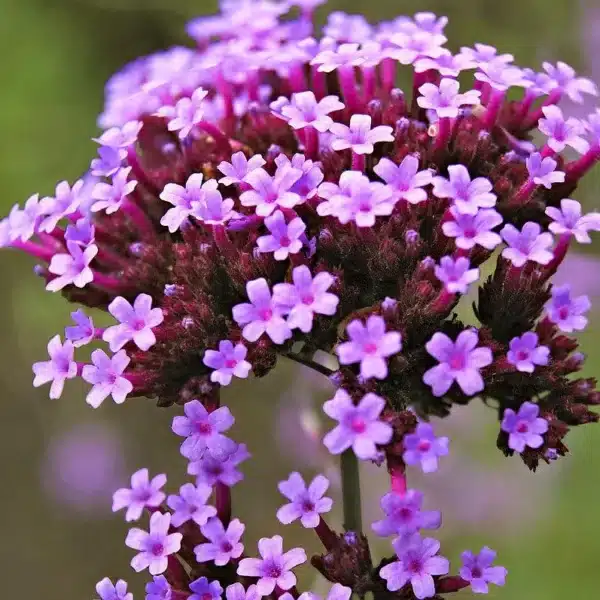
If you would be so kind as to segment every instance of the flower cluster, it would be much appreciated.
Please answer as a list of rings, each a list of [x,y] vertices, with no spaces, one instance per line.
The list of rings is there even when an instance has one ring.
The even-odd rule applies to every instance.
[[[125,509],[128,522],[150,513],[149,530],[133,528],[125,543],[138,552],[131,566],[155,576],[146,588],[148,600],[283,598],[314,597],[297,591],[294,569],[308,560],[302,548],[286,549],[280,536],[260,538],[257,555],[243,547],[244,524],[232,517],[230,488],[244,479],[239,466],[250,456],[247,448],[226,435],[235,418],[220,402],[220,390],[237,378],[266,376],[283,357],[327,374],[338,390],[322,409],[336,423],[322,440],[332,454],[342,454],[343,479],[356,480],[356,459],[388,466],[392,490],[381,499],[385,517],[372,525],[376,534],[391,537],[395,556],[374,564],[347,484],[344,507],[347,531],[337,534],[323,519],[332,506],[322,474],[307,482],[296,472],[278,486],[288,502],[276,513],[280,521],[315,529],[326,550],[311,562],[333,585],[327,599],[348,600],[351,594],[427,599],[470,586],[475,594],[504,583],[505,569],[493,565],[494,551],[464,552],[462,568],[453,576],[436,540],[420,533],[441,526],[439,513],[421,510],[422,494],[406,486],[406,466],[432,473],[449,450],[449,439],[437,437],[428,421],[478,397],[497,410],[499,448],[507,455],[518,454],[531,470],[568,452],[563,440],[570,427],[599,420],[590,407],[600,403],[595,380],[572,377],[584,363],[571,333],[586,328],[588,297],[573,297],[568,286],[552,287],[551,279],[573,243],[587,243],[600,226],[600,213],[585,213],[572,196],[582,177],[600,160],[600,111],[583,120],[564,116],[557,104],[563,96],[580,103],[584,94],[597,96],[596,86],[563,63],[545,64],[541,73],[513,65],[513,57],[481,43],[453,55],[445,46],[445,19],[425,12],[372,26],[361,15],[331,14],[320,39],[313,30],[312,13],[323,0],[226,0],[219,16],[198,18],[187,26],[196,48],[178,47],[134,61],[108,81],[97,154],[82,180],[58,183],[54,197],[32,196],[0,223],[0,245],[24,251],[40,261],[35,270],[50,291],[113,316],[114,325],[98,329],[84,309],[74,311],[72,324],[48,343],[49,360],[34,364],[34,386],[50,383],[50,398],[60,398],[66,380],[81,377],[92,386],[86,400],[94,409],[110,396],[117,404],[139,395],[156,399],[159,406],[184,405],[172,424],[193,481],[168,498],[162,490],[167,478],[137,471],[129,488],[115,493],[113,510]],[[463,296],[477,285],[476,326],[464,324],[453,311]],[[131,600],[125,582],[102,580],[96,589],[102,600]],[[394,86],[399,69],[412,69],[412,96]],[[108,345],[81,362],[74,356],[100,340]],[[338,360],[334,371],[317,360],[320,352]],[[482,264],[494,261],[484,282]],[[539,129],[543,142],[539,148],[532,141]],[[458,75],[473,88],[460,89]],[[580,156],[563,157],[566,148]]]

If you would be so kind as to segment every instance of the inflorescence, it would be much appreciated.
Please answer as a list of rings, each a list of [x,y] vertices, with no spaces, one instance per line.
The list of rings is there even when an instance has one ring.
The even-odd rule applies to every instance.
[[[223,0],[221,15],[196,19],[187,26],[197,48],[178,47],[136,60],[108,81],[97,155],[83,180],[58,183],[54,197],[32,196],[0,223],[0,242],[34,256],[47,289],[88,307],[108,310],[116,324],[99,329],[81,308],[72,313],[74,323],[48,343],[49,360],[34,364],[34,386],[51,383],[50,398],[59,398],[66,380],[81,377],[92,386],[86,400],[94,409],[110,396],[117,404],[136,396],[154,397],[160,406],[183,405],[184,415],[173,418],[173,429],[194,480],[169,497],[162,490],[167,478],[141,469],[132,476],[130,488],[115,492],[113,510],[125,509],[128,523],[150,513],[148,529],[131,528],[125,543],[137,552],[130,565],[137,571],[150,570],[146,600],[202,600],[315,599],[315,594],[297,592],[294,569],[308,560],[302,548],[285,549],[281,536],[260,538],[257,552],[243,545],[244,524],[232,516],[230,488],[244,479],[239,466],[250,456],[246,446],[226,436],[235,418],[220,402],[220,390],[235,378],[267,375],[282,355],[328,376],[338,390],[322,408],[335,424],[323,440],[330,453],[342,455],[345,531],[338,534],[326,524],[328,480],[322,474],[307,482],[296,471],[278,485],[286,503],[276,512],[280,523],[314,528],[326,551],[311,564],[333,584],[326,600],[344,600],[371,592],[376,600],[436,598],[469,586],[477,594],[504,583],[506,570],[493,564],[495,553],[485,546],[479,553],[465,552],[454,576],[437,540],[421,533],[441,527],[440,513],[421,509],[423,494],[406,486],[406,466],[432,473],[449,450],[449,439],[436,436],[429,420],[478,397],[495,410],[499,422],[497,445],[507,455],[518,454],[530,469],[566,454],[564,439],[569,427],[599,420],[590,407],[600,403],[595,380],[572,377],[585,361],[570,333],[585,329],[590,302],[550,282],[573,242],[588,243],[590,231],[600,230],[600,213],[585,213],[571,196],[581,179],[600,158],[600,108],[585,120],[565,117],[557,104],[564,96],[581,103],[584,94],[597,95],[596,86],[563,63],[544,63],[542,73],[514,66],[513,57],[481,43],[454,54],[444,46],[446,19],[425,12],[372,26],[360,15],[331,14],[321,38],[313,37],[312,14],[324,0]],[[356,458],[387,466],[392,489],[380,499],[384,517],[371,525],[374,534],[393,538],[394,555],[374,565],[357,507]],[[454,312],[457,302],[480,281],[473,308],[479,326],[464,325]],[[130,600],[126,582],[103,579],[96,588],[101,600]],[[75,350],[102,340],[108,347],[92,351],[89,363],[75,360]],[[405,94],[395,83],[400,70],[412,71],[412,90]],[[331,370],[315,358],[318,352],[337,358],[339,369]]]

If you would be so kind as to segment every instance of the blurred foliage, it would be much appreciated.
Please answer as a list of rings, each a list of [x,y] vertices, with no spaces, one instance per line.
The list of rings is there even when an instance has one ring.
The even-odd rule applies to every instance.
[[[1,490],[0,494],[2,599],[75,600],[94,597],[93,584],[105,575],[130,579],[140,599],[143,578],[132,575],[127,565],[131,555],[122,543],[127,530],[120,516],[110,515],[110,492],[130,471],[144,466],[170,473],[171,492],[184,477],[182,461],[178,460],[178,440],[169,432],[173,411],[159,411],[143,400],[135,400],[120,408],[108,403],[95,413],[83,402],[84,387],[73,382],[60,402],[49,402],[45,390],[32,390],[30,364],[45,353],[46,341],[67,322],[69,309],[60,296],[44,293],[28,258],[4,251],[0,256],[0,268],[6,293],[2,297],[0,383],[2,390],[0,417]],[[90,140],[101,105],[103,82],[119,66],[137,55],[184,41],[183,26],[189,17],[214,10],[215,2],[180,0],[0,0],[0,51],[2,55],[0,104],[2,213],[34,192],[50,193],[58,179],[75,179],[87,166],[94,150]],[[600,456],[600,434],[588,427],[569,436],[573,456],[533,477],[517,460],[503,462],[494,450],[495,426],[490,412],[478,411],[474,419],[463,412],[448,426],[458,460],[443,465],[430,505],[447,509],[446,549],[454,560],[462,549],[487,543],[496,548],[509,571],[508,587],[490,594],[491,598],[541,600],[596,597],[599,581],[596,564],[600,549],[600,518],[593,512],[600,490],[597,467]],[[254,456],[245,470],[249,485],[234,489],[234,505],[241,519],[248,520],[248,540],[280,530],[273,515],[280,501],[274,483],[293,468],[317,468],[321,456],[315,447],[309,464],[301,460],[311,447],[289,407],[294,402],[305,406],[305,416],[310,422],[310,405],[325,399],[329,389],[317,384],[286,363],[267,379],[231,387],[225,399],[238,417],[236,436],[247,442]],[[594,5],[566,0],[418,0],[365,2],[336,0],[327,7],[365,13],[372,20],[429,9],[450,16],[449,36],[454,48],[483,40],[515,54],[519,63],[533,65],[544,59],[562,58],[589,70],[600,56],[584,56],[581,31]],[[365,472],[366,511],[371,520],[378,514],[376,499],[386,486],[382,473],[368,467]],[[57,448],[82,435],[89,439],[90,423],[100,427],[81,451],[89,453],[89,462],[67,460]],[[599,373],[598,326],[582,337],[583,349],[591,355],[587,373]],[[286,530],[287,546],[305,542],[316,551],[314,540],[296,527]],[[597,176],[582,190],[589,203],[596,204]],[[470,507],[459,526],[451,522],[465,505]],[[100,493],[104,502],[85,504],[86,495]],[[76,460],[77,444],[67,447]],[[488,479],[469,474],[488,471]],[[470,510],[479,517],[469,523]],[[277,437],[277,427],[287,428]],[[583,276],[598,277],[597,271]]]

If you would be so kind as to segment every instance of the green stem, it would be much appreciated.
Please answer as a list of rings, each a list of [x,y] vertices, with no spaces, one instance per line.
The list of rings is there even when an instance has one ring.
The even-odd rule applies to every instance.
[[[348,531],[362,532],[362,520],[361,499],[359,469],[358,461],[352,449],[349,449],[341,454],[341,470],[342,488],[344,528]]]

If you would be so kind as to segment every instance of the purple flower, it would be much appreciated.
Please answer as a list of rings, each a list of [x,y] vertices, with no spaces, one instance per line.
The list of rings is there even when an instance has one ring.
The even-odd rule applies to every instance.
[[[76,348],[86,345],[94,339],[95,331],[92,320],[81,308],[70,314],[75,324],[74,326],[70,326],[65,329],[65,338],[71,341]]]
[[[258,593],[263,596],[271,595],[276,586],[282,590],[288,590],[296,584],[296,576],[292,573],[293,568],[307,561],[306,552],[301,548],[295,548],[284,553],[281,536],[276,535],[271,538],[261,538],[258,543],[259,552],[262,558],[245,558],[240,561],[237,571],[238,575],[250,577],[258,577],[257,586]]]
[[[543,158],[539,152],[534,152],[527,157],[525,162],[528,170],[530,180],[537,185],[543,185],[546,189],[550,189],[554,183],[563,183],[565,180],[565,173],[561,171],[556,170],[557,163],[553,158],[548,156]]]
[[[95,409],[111,394],[115,403],[120,404],[124,402],[127,396],[133,389],[133,385],[123,374],[130,361],[125,351],[121,350],[109,358],[104,351],[99,349],[92,352],[91,357],[93,365],[84,365],[82,375],[85,381],[93,385],[85,400]]]
[[[479,268],[470,269],[470,262],[468,258],[464,257],[459,257],[455,259],[450,256],[443,256],[440,261],[440,266],[436,265],[434,272],[436,277],[444,284],[445,290],[451,293],[459,293],[463,294],[467,293],[468,286],[479,278]]]
[[[180,450],[182,455],[190,460],[198,460],[207,452],[217,457],[225,458],[237,450],[237,444],[227,437],[223,433],[231,428],[235,420],[229,409],[224,406],[209,413],[199,400],[193,400],[184,404],[185,416],[175,416],[172,423],[172,429],[175,434],[186,438],[182,444]]]
[[[415,597],[420,600],[435,596],[435,585],[432,575],[443,575],[449,573],[449,560],[437,554],[440,547],[440,542],[432,538],[421,539],[419,535],[414,535],[408,544],[402,537],[397,539],[392,543],[399,559],[381,568],[379,574],[385,580],[388,591],[398,591],[410,582]]]
[[[464,165],[452,165],[448,167],[449,179],[439,176],[433,178],[433,193],[436,197],[443,198],[449,198],[453,200],[454,204],[461,213],[475,215],[480,207],[485,208],[490,208],[495,206],[496,202],[496,196],[492,191],[493,187],[489,179],[483,177],[479,177],[472,180],[467,169]]]
[[[266,162],[263,157],[259,154],[254,155],[248,160],[245,154],[241,151],[233,154],[231,158],[231,163],[224,161],[218,165],[218,170],[225,176],[218,180],[220,184],[228,186],[242,183],[244,179],[250,172],[263,166]]]
[[[433,179],[431,171],[427,169],[419,171],[419,159],[413,155],[407,155],[398,166],[387,158],[382,158],[374,169],[375,173],[384,180],[387,185],[393,189],[395,200],[403,199],[412,204],[417,204],[427,199],[427,192],[422,188],[427,185],[431,184]]]
[[[101,146],[98,150],[99,157],[95,158],[91,161],[91,174],[98,177],[111,177],[117,173],[122,168],[123,160],[126,156],[126,151],[108,146]]]
[[[187,179],[185,187],[172,183],[167,184],[159,197],[163,200],[174,205],[165,214],[161,219],[161,225],[167,226],[171,233],[175,232],[182,226],[183,222],[191,216],[197,216],[196,212],[202,203],[208,206],[221,199],[221,195],[217,188],[217,181],[213,179],[207,181],[203,184],[203,173],[194,173]]]
[[[243,475],[237,470],[237,466],[249,457],[245,444],[238,444],[237,449],[225,458],[218,457],[208,452],[204,453],[200,459],[189,463],[188,468],[188,473],[197,476],[197,484],[203,484],[211,486],[221,483],[230,487],[238,483],[243,479]]]
[[[233,318],[239,325],[244,326],[242,333],[244,338],[251,342],[257,341],[265,332],[275,344],[282,344],[293,335],[282,315],[283,311],[273,300],[267,281],[263,278],[250,281],[246,285],[247,293],[251,303],[242,303],[233,307]]]
[[[393,46],[387,50],[387,54],[404,65],[413,64],[419,57],[426,56],[435,58],[445,52],[442,46],[448,39],[442,34],[413,29],[412,31],[406,32],[400,32],[393,35],[390,40]]]
[[[226,529],[219,518],[213,517],[203,524],[201,528],[202,533],[209,542],[197,545],[194,549],[196,559],[199,563],[212,561],[217,566],[223,566],[230,562],[230,560],[239,558],[243,554],[244,546],[240,541],[245,529],[245,525],[237,519],[231,520]]]
[[[257,216],[267,217],[279,207],[290,208],[302,203],[302,199],[299,194],[292,192],[291,189],[303,175],[302,171],[286,165],[277,169],[273,178],[263,168],[253,169],[243,180],[253,188],[240,194],[240,201],[243,206],[255,207]]]
[[[422,529],[438,529],[441,525],[441,513],[437,511],[422,511],[423,494],[416,490],[409,489],[403,495],[393,492],[386,493],[381,499],[381,507],[385,514],[385,518],[372,524],[373,531],[378,535],[384,537],[395,535],[406,537],[418,532]]]
[[[233,209],[235,203],[233,199],[223,199],[219,191],[212,193],[206,193],[200,202],[197,203],[194,208],[194,216],[199,220],[207,224],[221,224],[225,223],[230,219],[238,215]]]
[[[326,414],[339,423],[335,428],[325,435],[323,442],[332,454],[340,454],[351,447],[358,458],[365,460],[374,459],[377,454],[376,445],[387,444],[391,439],[393,431],[390,425],[378,419],[386,404],[384,399],[372,393],[366,394],[356,406],[345,390],[339,389],[335,394],[334,398],[324,403],[323,409]]]
[[[561,331],[568,333],[584,330],[589,320],[583,315],[590,309],[591,305],[589,298],[585,295],[580,296],[576,298],[571,298],[571,292],[569,284],[561,286],[554,286],[551,290],[551,298],[545,305],[546,313],[551,322],[555,323]]]
[[[223,590],[221,584],[217,581],[211,581],[210,583],[206,577],[200,577],[200,578],[190,583],[189,587],[192,592],[194,592],[189,598],[189,600],[220,600]]]
[[[302,200],[310,199],[316,195],[318,186],[323,180],[324,176],[320,167],[320,163],[316,163],[309,159],[306,159],[305,155],[297,153],[293,155],[291,162],[286,155],[282,154],[276,157],[275,162],[278,168],[283,168],[288,165],[303,172],[302,175],[290,189],[290,191],[300,196]]]
[[[557,153],[561,152],[568,146],[572,147],[578,152],[582,154],[588,150],[589,146],[588,142],[582,136],[584,132],[584,127],[581,121],[572,117],[565,120],[561,109],[555,105],[543,106],[542,110],[546,118],[541,118],[538,123],[539,130],[549,138],[547,142],[548,147]]]
[[[181,546],[182,533],[168,533],[171,518],[169,514],[163,514],[156,512],[151,515],[150,520],[149,532],[136,528],[131,529],[126,537],[125,545],[140,552],[130,562],[132,567],[137,573],[148,568],[151,575],[159,575],[166,571],[168,561],[167,557],[179,551]]]
[[[119,579],[114,585],[108,577],[106,577],[97,583],[95,589],[101,600],[133,600],[133,594],[127,592],[127,583],[126,581]]]
[[[113,495],[112,511],[116,512],[126,507],[125,521],[129,522],[139,520],[143,512],[146,507],[156,508],[160,506],[167,496],[160,489],[166,484],[167,478],[165,474],[158,474],[150,480],[148,468],[143,468],[134,473],[131,477],[131,488],[120,488]]]
[[[226,589],[226,600],[260,600],[261,596],[257,590],[257,586],[253,584],[249,586],[246,591],[241,583],[230,584]]]
[[[146,600],[171,600],[172,596],[172,592],[171,587],[164,575],[154,576],[154,577],[152,582],[148,582],[145,587],[146,596]]]
[[[55,197],[45,197],[40,201],[39,210],[39,215],[46,215],[39,225],[39,229],[44,232],[51,233],[56,227],[59,221],[64,217],[76,213],[80,205],[81,201],[80,195],[84,184],[84,180],[77,180],[71,188],[66,180],[57,184],[55,191]]]
[[[40,219],[40,215],[39,194],[34,194],[28,198],[22,210],[17,204],[12,209],[7,219],[9,224],[11,240],[19,239],[22,241],[28,241],[37,231]]]
[[[479,245],[489,250],[495,248],[502,240],[499,234],[492,231],[493,228],[501,224],[503,220],[502,216],[494,209],[479,209],[474,215],[461,213],[457,206],[451,206],[450,212],[454,220],[442,223],[442,230],[446,236],[456,238],[455,242],[457,247],[465,250],[471,250],[475,245]]]
[[[437,471],[438,467],[438,457],[447,455],[449,439],[446,437],[436,437],[432,426],[428,423],[419,423],[414,433],[405,435],[403,442],[404,450],[402,457],[407,465],[420,465],[424,473],[429,473]]]
[[[196,486],[190,482],[181,486],[179,495],[169,495],[167,502],[168,506],[174,511],[171,518],[172,526],[179,527],[191,519],[199,526],[204,525],[210,518],[215,516],[217,512],[215,507],[206,504],[212,493],[212,488],[207,485],[200,485]]]
[[[492,89],[503,92],[514,86],[527,87],[531,84],[524,75],[523,70],[512,65],[508,65],[504,60],[493,60],[479,64],[479,71],[475,73],[475,79],[488,84]]]
[[[360,362],[360,372],[362,377],[366,379],[373,377],[384,380],[388,373],[386,358],[400,352],[402,345],[402,338],[399,332],[386,332],[385,322],[382,317],[375,315],[370,315],[365,326],[360,320],[353,320],[347,327],[347,332],[351,340],[338,345],[336,352],[342,365],[352,364]]]
[[[247,348],[241,343],[234,345],[230,340],[223,340],[219,342],[219,351],[209,349],[204,352],[203,363],[214,370],[211,374],[211,381],[218,383],[225,386],[230,384],[233,376],[246,379],[252,367],[250,363],[245,360],[247,353]]]
[[[91,138],[101,146],[124,150],[133,145],[137,141],[138,135],[142,128],[142,122],[137,120],[133,120],[128,122],[124,123],[122,127],[112,127],[107,130],[98,138]],[[126,157],[126,152],[121,156]]]
[[[343,109],[345,105],[340,101],[338,97],[333,95],[324,97],[318,103],[312,90],[293,94],[290,103],[283,107],[281,110],[282,115],[288,120],[288,124],[294,129],[302,129],[306,127],[312,127],[322,133],[326,132],[333,123],[333,119],[327,115]]]
[[[426,83],[419,87],[419,91],[421,95],[417,99],[418,105],[422,108],[435,111],[439,118],[455,118],[458,116],[460,107],[466,105],[473,105],[478,104],[480,93],[478,90],[470,90],[463,94],[459,94],[459,82],[454,79],[447,78],[443,78],[438,86],[432,83]]]
[[[136,297],[133,306],[123,297],[117,297],[108,305],[108,311],[120,324],[107,328],[103,335],[103,340],[109,343],[111,351],[118,351],[131,341],[141,350],[146,351],[156,343],[156,337],[152,330],[163,322],[164,316],[161,308],[152,308],[152,297],[147,294],[141,294]]]
[[[459,334],[455,343],[444,333],[435,333],[426,346],[427,352],[441,363],[426,371],[423,377],[424,383],[431,386],[433,395],[439,397],[444,395],[455,380],[466,395],[471,396],[483,390],[484,386],[483,379],[479,373],[480,369],[492,363],[493,359],[491,350],[486,347],[476,347],[478,343],[478,332],[472,329],[467,329]]]
[[[574,102],[581,104],[584,100],[582,96],[583,93],[595,96],[598,96],[598,90],[594,82],[586,78],[578,77],[571,66],[563,62],[559,61],[555,66],[548,62],[543,62],[543,67],[554,86],[564,93]]]
[[[377,126],[371,130],[371,117],[367,115],[352,114],[349,127],[340,123],[333,123],[329,128],[334,137],[331,143],[332,150],[339,151],[346,149],[350,149],[356,154],[362,155],[367,154],[372,154],[374,150],[374,144],[381,142],[393,142],[394,138],[392,134],[393,130],[390,126]]]
[[[290,254],[296,254],[301,250],[303,243],[301,239],[306,229],[306,224],[298,216],[286,224],[284,214],[278,210],[270,216],[266,218],[264,223],[272,235],[262,236],[256,240],[259,249],[261,253],[273,252],[275,260],[286,260]]]
[[[509,448],[521,454],[527,447],[536,449],[542,446],[544,442],[542,435],[548,431],[548,422],[546,419],[539,417],[539,406],[531,402],[524,402],[520,407],[517,414],[514,410],[509,408],[505,409],[501,426],[501,430],[509,434],[508,441]]]
[[[58,291],[68,285],[74,285],[79,288],[83,288],[94,279],[93,272],[89,265],[98,253],[98,247],[92,244],[83,250],[77,243],[71,242],[66,242],[68,254],[57,254],[52,257],[48,270],[51,274],[58,275],[46,285],[46,289],[50,291]]]
[[[360,44],[352,43],[343,43],[335,49],[325,49],[312,59],[311,65],[318,65],[318,71],[328,73],[332,72],[340,68],[352,67],[361,62],[361,55],[358,49]]]
[[[91,212],[105,211],[107,215],[116,212],[130,193],[136,188],[138,182],[134,180],[128,180],[129,173],[131,172],[131,167],[127,167],[119,170],[114,176],[111,183],[100,182],[95,185],[92,192],[92,197],[97,201],[91,205]]]
[[[538,345],[538,337],[536,333],[532,332],[526,332],[520,337],[515,337],[510,341],[509,350],[507,354],[508,362],[516,367],[518,371],[530,373],[534,371],[536,365],[540,365],[544,366],[548,364],[549,360],[550,351],[548,347]]]
[[[541,233],[541,226],[534,222],[528,222],[523,225],[521,232],[511,224],[505,225],[500,232],[500,234],[509,247],[505,248],[502,252],[502,256],[508,260],[515,266],[520,268],[528,261],[536,262],[543,265],[547,265],[552,260],[553,256],[552,252],[548,249],[553,245],[553,238],[551,234],[547,232]]]
[[[306,528],[315,528],[319,523],[321,513],[326,513],[330,511],[333,503],[332,499],[324,496],[330,484],[329,480],[324,475],[317,475],[308,487],[299,472],[292,472],[287,480],[279,482],[278,489],[290,502],[277,510],[277,517],[280,522],[286,525],[300,518],[302,525]]]
[[[566,198],[561,200],[560,209],[553,207],[546,208],[546,214],[554,221],[549,225],[549,229],[552,233],[560,235],[566,233],[572,234],[579,243],[590,243],[591,239],[588,233],[589,230],[600,231],[600,213],[595,212],[582,216],[580,203],[571,199]]]
[[[461,53],[477,63],[489,63],[487,62],[509,63],[513,62],[514,58],[512,54],[503,54],[499,55],[497,54],[498,50],[494,46],[478,43],[476,43],[474,48],[466,47],[461,47]]]
[[[292,272],[293,284],[285,283],[276,284],[273,289],[273,299],[277,305],[285,307],[285,311],[289,313],[287,323],[291,329],[297,328],[306,333],[311,331],[313,324],[313,318],[315,314],[334,315],[340,299],[334,294],[326,292],[334,282],[334,277],[326,272],[319,272],[313,278],[307,266],[303,265],[294,268]]]
[[[372,27],[363,15],[350,15],[340,11],[336,11],[329,14],[326,26],[324,28],[324,34],[328,37],[332,38],[338,42],[347,41],[364,42],[372,33]]]
[[[84,248],[89,246],[95,242],[95,228],[91,221],[82,217],[81,219],[77,220],[75,224],[69,224],[66,229],[65,234],[65,241],[76,243]]]
[[[77,374],[77,363],[73,360],[74,354],[74,346],[72,342],[67,339],[63,344],[59,335],[55,335],[49,342],[47,346],[50,360],[36,363],[32,366],[35,377],[33,383],[34,388],[52,381],[49,397],[52,399],[56,399],[60,397],[64,388],[65,380],[75,378]]]
[[[420,58],[415,62],[414,67],[416,73],[420,73],[432,70],[439,72],[442,77],[458,77],[461,71],[473,69],[477,66],[477,62],[465,54],[461,54],[453,55],[450,51],[444,50],[442,54],[434,58],[425,56]]]
[[[484,594],[488,593],[488,582],[500,586],[504,585],[507,572],[506,568],[499,566],[491,566],[497,554],[488,547],[483,547],[477,556],[470,551],[466,551],[461,554],[462,566],[459,572],[461,578],[470,583],[471,589],[474,593],[480,593]]]
[[[180,139],[186,138],[197,125],[202,121],[204,114],[204,100],[207,94],[205,90],[198,88],[193,93],[191,97],[184,97],[179,99],[174,106],[164,106],[158,109],[157,115],[168,119],[168,126],[169,131],[178,132]]]

